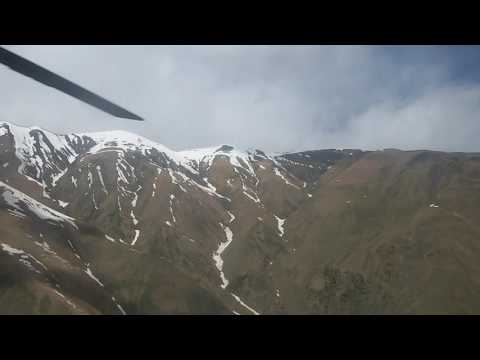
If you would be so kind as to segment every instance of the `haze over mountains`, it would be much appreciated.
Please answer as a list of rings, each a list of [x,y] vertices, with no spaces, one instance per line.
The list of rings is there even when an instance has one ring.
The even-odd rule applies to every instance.
[[[227,145],[178,152],[137,135],[122,131],[59,135],[35,127],[25,128],[9,123],[0,123],[0,314],[273,314],[478,313],[480,309],[480,227],[480,154],[388,150],[367,152],[353,149],[308,151],[273,155],[257,149],[246,151]]]

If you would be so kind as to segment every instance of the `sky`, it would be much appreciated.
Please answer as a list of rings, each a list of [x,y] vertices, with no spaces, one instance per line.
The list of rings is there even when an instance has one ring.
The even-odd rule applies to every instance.
[[[145,118],[145,123],[115,118],[53,89],[49,88],[0,65],[0,120],[28,126],[37,126],[59,133],[125,130],[144,136],[176,150],[229,144],[242,149],[256,148],[271,152],[281,152],[331,148],[356,148],[366,150],[388,148],[454,151],[480,151],[480,46],[220,46],[83,46],[7,45],[6,48],[39,64]]]

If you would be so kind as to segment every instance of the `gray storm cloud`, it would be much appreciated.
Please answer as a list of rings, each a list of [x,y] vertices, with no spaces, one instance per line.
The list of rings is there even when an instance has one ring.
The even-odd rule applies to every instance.
[[[232,144],[244,149],[254,147],[270,151],[288,151],[323,148],[350,148],[373,149],[391,147],[406,149],[430,149],[454,151],[478,151],[480,91],[478,75],[469,64],[480,57],[478,48],[434,47],[315,46],[5,46],[11,50],[34,61],[146,118],[144,123],[113,118],[78,101],[0,66],[0,121],[8,121],[23,125],[36,125],[58,132],[83,132],[122,129],[137,133],[177,150],[221,144]]]

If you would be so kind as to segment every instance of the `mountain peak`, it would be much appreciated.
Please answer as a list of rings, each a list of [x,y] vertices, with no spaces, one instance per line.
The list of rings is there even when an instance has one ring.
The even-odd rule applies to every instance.
[[[229,145],[222,145],[222,146],[218,148],[218,149],[214,151],[217,152],[227,152],[227,153],[232,151],[233,149],[234,151],[234,147]]]

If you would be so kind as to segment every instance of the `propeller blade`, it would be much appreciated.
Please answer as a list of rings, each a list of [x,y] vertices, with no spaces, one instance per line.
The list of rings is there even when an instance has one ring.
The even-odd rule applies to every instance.
[[[143,121],[144,119],[137,115],[76,84],[8,50],[0,46],[0,63],[5,65],[15,71],[33,79],[43,84],[54,88],[92,106],[116,117],[135,120]]]

